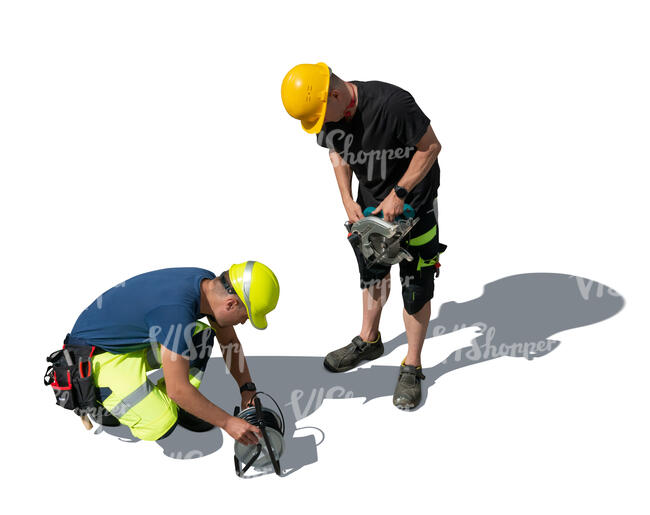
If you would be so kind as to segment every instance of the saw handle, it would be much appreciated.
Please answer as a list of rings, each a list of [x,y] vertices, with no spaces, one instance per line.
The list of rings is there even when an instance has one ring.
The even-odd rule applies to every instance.
[[[400,218],[404,218],[408,219],[410,218],[414,218],[415,214],[415,211],[411,205],[405,203],[404,206],[403,214]],[[363,214],[365,216],[371,216],[376,207],[368,207],[364,209]],[[378,216],[383,219],[383,211],[378,214],[373,216]]]

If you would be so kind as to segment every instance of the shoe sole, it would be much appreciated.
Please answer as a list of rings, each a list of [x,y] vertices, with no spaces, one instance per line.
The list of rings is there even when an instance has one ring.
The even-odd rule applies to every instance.
[[[403,402],[397,403],[393,399],[393,405],[398,409],[402,411],[409,411],[413,410],[419,406],[421,402],[421,397],[417,402],[407,401],[406,399],[397,397]]]
[[[377,359],[383,355],[383,351],[381,354],[375,357],[367,358],[362,359],[356,364],[341,368],[335,368],[325,359],[323,363],[325,368],[329,371],[335,373],[345,372],[353,369],[365,362],[370,361]]]
[[[394,404],[394,406],[398,409],[402,411],[409,411],[413,410],[416,406],[415,404],[404,405],[400,405]]]

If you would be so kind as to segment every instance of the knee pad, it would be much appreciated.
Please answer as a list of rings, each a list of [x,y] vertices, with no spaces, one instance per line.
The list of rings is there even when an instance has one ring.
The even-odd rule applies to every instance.
[[[408,314],[412,315],[416,313],[429,301],[433,298],[434,290],[434,271],[431,269],[425,269],[413,275],[402,277],[402,294],[404,307]]]

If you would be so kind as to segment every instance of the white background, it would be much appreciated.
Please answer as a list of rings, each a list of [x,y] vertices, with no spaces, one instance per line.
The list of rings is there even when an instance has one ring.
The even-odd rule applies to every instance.
[[[648,344],[645,324],[647,277],[646,231],[649,97],[647,16],[642,2],[334,2],[131,2],[4,2],[0,11],[0,144],[3,250],[2,283],[3,361],[3,506],[78,512],[224,512],[261,499],[271,512],[300,513],[377,509],[449,513],[647,512],[648,457]],[[267,331],[257,332],[248,325],[238,331],[249,356],[320,356],[348,342],[359,330],[361,309],[355,264],[342,227],[345,216],[327,154],[283,109],[279,91],[283,76],[294,64],[323,60],[344,80],[384,80],[411,91],[442,142],[439,200],[441,239],[449,245],[433,305],[434,317],[443,302],[477,299],[487,283],[519,273],[548,272],[580,275],[616,289],[625,299],[625,309],[609,320],[551,335],[562,343],[552,354],[533,360],[506,357],[454,371],[435,382],[422,409],[412,413],[397,412],[389,398],[328,400],[300,425],[318,427],[326,434],[315,461],[283,479],[269,475],[246,481],[234,476],[229,436],[218,451],[197,459],[171,459],[153,442],[126,443],[105,433],[86,432],[73,415],[55,406],[51,392],[40,384],[47,354],[56,348],[83,308],[103,290],[140,272],[171,266],[199,266],[219,271],[247,259],[261,260],[276,270],[283,291]],[[429,368],[472,340],[474,328],[427,340],[422,359]],[[386,307],[381,327],[385,341],[403,332],[400,297],[396,291]],[[406,351],[401,347],[374,364],[397,366]]]

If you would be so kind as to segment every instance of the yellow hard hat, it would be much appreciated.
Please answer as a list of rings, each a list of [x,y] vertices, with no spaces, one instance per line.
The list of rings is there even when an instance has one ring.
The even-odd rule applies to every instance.
[[[266,315],[276,307],[279,296],[279,283],[273,271],[265,265],[256,261],[248,261],[238,264],[233,264],[229,270],[229,279],[238,296],[243,302],[252,325],[258,329],[265,329],[267,325]]]
[[[304,130],[311,134],[320,133],[324,121],[328,98],[331,69],[324,63],[320,62],[316,64],[301,64],[294,67],[287,73],[282,82],[281,93],[283,104],[287,112],[293,117],[300,120]]]

